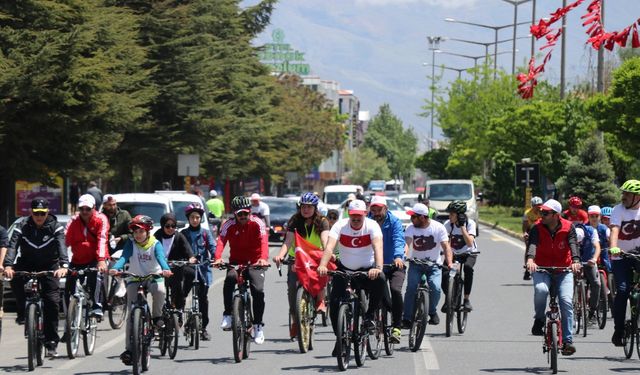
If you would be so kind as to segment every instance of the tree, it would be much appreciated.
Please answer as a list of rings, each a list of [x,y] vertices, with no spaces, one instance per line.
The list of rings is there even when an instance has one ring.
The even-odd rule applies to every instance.
[[[451,154],[447,148],[438,148],[426,152],[415,160],[415,166],[428,174],[430,178],[437,179],[446,179],[451,177],[446,170],[447,165]]]
[[[345,152],[345,164],[350,171],[349,178],[350,183],[366,186],[371,180],[378,179],[388,180],[391,176],[391,172],[386,159],[379,157],[375,151],[366,147],[361,147],[349,152]]]
[[[604,206],[610,205],[617,201],[618,197],[618,190],[613,181],[615,177],[613,171],[603,144],[599,139],[593,137],[586,140],[581,146],[578,155],[571,157],[566,165],[566,171],[564,176],[559,179],[556,184],[559,190],[566,196],[577,195],[590,205],[597,204]]]

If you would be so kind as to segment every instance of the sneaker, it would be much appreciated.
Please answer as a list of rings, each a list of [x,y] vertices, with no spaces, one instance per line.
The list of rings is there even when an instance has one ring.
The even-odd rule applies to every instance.
[[[471,306],[469,299],[465,299],[463,304],[463,308],[465,310],[463,311],[470,312],[473,310],[472,304]]]
[[[229,315],[223,315],[222,322],[221,320],[220,328],[226,331],[231,330],[232,326],[232,317]]]
[[[254,336],[254,342],[259,345],[263,344],[265,340],[263,328],[263,324],[254,324],[253,330]]]
[[[90,312],[90,316],[100,318],[102,318],[104,315],[103,311],[101,307],[94,307]]]
[[[441,308],[441,312],[445,314],[447,313],[448,306],[447,303],[444,303],[442,307]]]
[[[565,342],[563,345],[561,352],[563,355],[568,356],[573,355],[576,351],[576,349],[572,342]]]
[[[129,366],[133,365],[132,364],[132,354],[129,350],[125,350],[120,356],[120,360],[122,361],[124,365]]]
[[[543,329],[545,322],[544,320],[539,319],[535,319],[533,325],[531,329],[531,334],[535,336],[543,336],[544,334]]]
[[[401,339],[401,332],[400,328],[394,327],[391,332],[390,342],[394,344],[399,344]]]
[[[404,319],[402,321],[402,329],[411,329],[412,323],[410,320]]]
[[[326,314],[326,305],[324,299],[321,299],[316,308],[316,311],[317,313]]]
[[[202,329],[201,334],[201,340],[206,341],[210,341],[210,336],[207,330],[206,329]]]
[[[298,325],[295,321],[291,323],[290,330],[290,335],[289,335],[292,340],[296,338],[298,334]]]
[[[523,276],[523,280],[531,280],[532,276],[531,278],[531,273],[527,270],[526,269]]]
[[[440,323],[440,319],[437,313],[434,313],[429,315],[430,319],[429,318],[428,324],[433,325],[437,325]]]
[[[371,335],[375,334],[376,330],[376,326],[373,320],[371,319],[366,319],[364,323],[364,326],[368,333]]]
[[[164,328],[165,324],[164,320],[162,317],[152,318],[153,324],[156,328],[160,329]]]
[[[57,348],[57,343],[53,341],[52,341],[45,343],[46,350],[45,355],[50,358],[54,358],[58,357]]]
[[[614,332],[611,340],[614,345],[615,346],[620,347],[624,346],[624,331],[620,331],[616,330]]]

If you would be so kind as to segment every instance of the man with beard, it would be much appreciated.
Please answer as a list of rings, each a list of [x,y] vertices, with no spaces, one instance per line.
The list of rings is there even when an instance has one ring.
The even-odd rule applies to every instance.
[[[633,258],[620,259],[619,252],[638,253],[640,245],[640,180],[628,180],[619,188],[622,192],[621,203],[614,207],[611,216],[610,250],[613,272],[617,290],[614,302],[614,333],[612,337],[612,343],[616,346],[624,346],[624,330],[626,307],[632,281],[633,269],[640,270],[640,264]]]
[[[114,196],[110,194],[104,195],[103,202],[102,213],[108,218],[110,226],[110,243],[109,250],[111,254],[116,251],[122,249],[127,238],[129,238],[129,229],[128,227],[131,220],[131,216],[129,212],[118,207],[117,202]]]

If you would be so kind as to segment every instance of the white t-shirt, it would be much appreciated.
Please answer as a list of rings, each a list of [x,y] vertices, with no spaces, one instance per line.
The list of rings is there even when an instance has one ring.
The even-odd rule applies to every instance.
[[[265,203],[261,201],[260,201],[258,206],[251,206],[251,213],[254,214],[259,215],[262,219],[266,216],[270,215],[270,211],[269,206]]]
[[[467,232],[474,237],[472,246],[467,246],[467,245],[462,234],[461,228],[457,227],[454,223],[452,230],[452,225],[449,220],[445,221],[444,226],[447,231],[450,235],[450,245],[454,254],[461,254],[477,252],[477,245],[475,241],[475,237],[477,234],[476,224],[472,219],[468,219],[466,224]]]
[[[369,218],[365,218],[362,227],[358,230],[353,229],[349,222],[349,217],[336,222],[330,230],[329,237],[337,240],[337,245],[340,256],[340,262],[349,269],[354,270],[362,268],[372,268],[375,264],[374,252],[372,244],[375,238],[382,238],[382,232],[380,227],[377,222]]]
[[[619,226],[620,230],[618,236],[618,247],[623,251],[630,251],[640,246],[640,210],[634,210],[626,209],[622,204],[618,204],[613,208],[610,221],[611,225]],[[610,259],[615,260],[619,259],[619,257],[612,257]]]
[[[409,225],[405,231],[405,236],[408,245],[410,244],[411,249],[410,257],[422,259],[428,259],[442,265],[444,258],[444,250],[441,245],[442,242],[448,242],[448,233],[443,224],[434,220],[430,220],[429,226],[426,228],[416,228],[413,224]]]

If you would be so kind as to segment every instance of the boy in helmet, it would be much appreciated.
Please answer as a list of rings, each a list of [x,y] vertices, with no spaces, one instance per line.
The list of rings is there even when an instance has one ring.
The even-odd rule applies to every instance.
[[[582,209],[583,203],[582,199],[576,196],[571,196],[568,201],[569,205],[569,209],[565,210],[562,215],[566,219],[574,223],[578,223],[587,224],[589,223],[588,216],[587,212]]]

